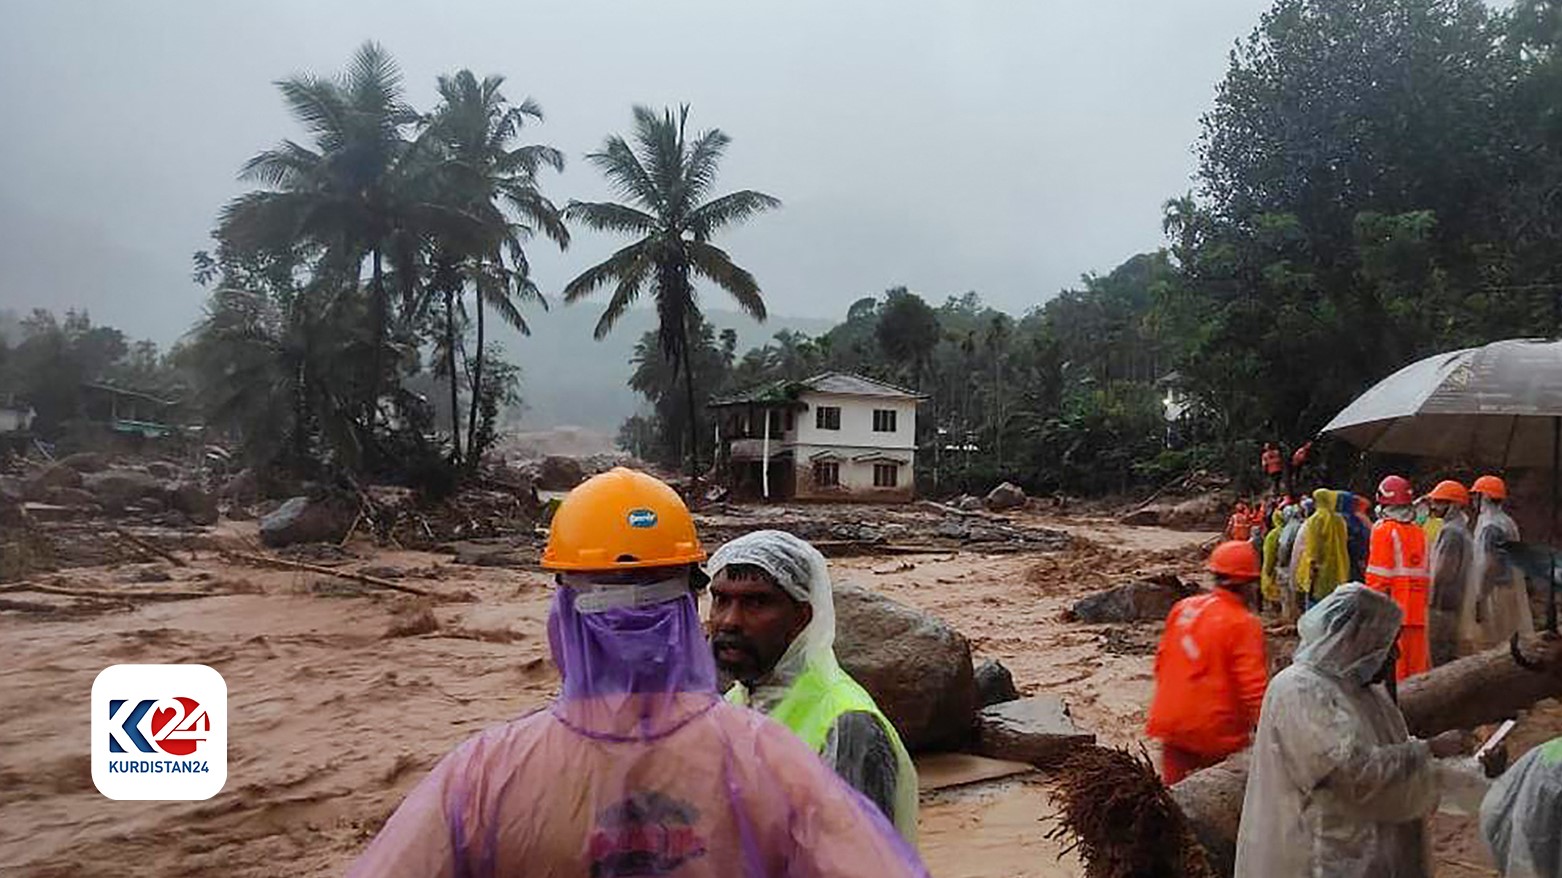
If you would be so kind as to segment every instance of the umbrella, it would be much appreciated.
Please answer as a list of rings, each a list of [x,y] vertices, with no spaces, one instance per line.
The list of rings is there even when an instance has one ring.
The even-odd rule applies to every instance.
[[[1322,432],[1337,436],[1365,450],[1383,453],[1454,459],[1500,467],[1531,467],[1552,469],[1553,529],[1557,517],[1558,477],[1562,464],[1562,341],[1514,339],[1431,356],[1404,367],[1365,392],[1331,420]],[[1557,623],[1555,588],[1549,590],[1547,627],[1555,631]]]

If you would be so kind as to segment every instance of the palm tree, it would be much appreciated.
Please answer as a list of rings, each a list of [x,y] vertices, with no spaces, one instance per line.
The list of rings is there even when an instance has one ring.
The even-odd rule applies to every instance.
[[[513,144],[526,123],[542,121],[542,109],[530,99],[511,105],[500,90],[505,78],[493,74],[480,81],[468,69],[438,79],[441,103],[432,118],[429,132],[438,143],[444,157],[435,174],[459,210],[475,222],[475,227],[448,240],[449,247],[461,255],[461,273],[474,289],[476,351],[471,372],[471,400],[468,425],[469,441],[476,441],[485,351],[485,303],[525,336],[531,332],[517,304],[532,301],[547,310],[547,303],[531,278],[524,244],[540,232],[565,250],[570,236],[557,208],[537,187],[537,173],[544,167],[563,170],[563,154],[549,146]],[[467,462],[474,467],[483,449],[471,447]]]
[[[594,332],[600,341],[648,287],[657,304],[659,345],[674,369],[674,380],[681,371],[686,395],[691,477],[698,477],[699,433],[689,343],[690,328],[701,318],[692,281],[696,275],[727,291],[744,312],[762,322],[767,313],[757,280],[710,241],[717,232],[763,211],[781,206],[777,198],[752,190],[740,190],[706,201],[730,137],[718,129],[706,130],[691,141],[686,138],[687,104],[675,116],[669,108],[660,114],[640,105],[634,108],[633,148],[621,136],[609,135],[600,151],[587,155],[627,203],[571,201],[564,215],[596,230],[632,235],[636,240],[576,277],[564,290],[565,301],[574,302],[609,284],[614,292]]]
[[[369,320],[373,334],[372,366],[364,405],[370,430],[375,423],[383,379],[383,357],[391,307],[385,284],[386,258],[406,253],[409,230],[435,224],[439,208],[409,198],[409,180],[417,171],[418,156],[403,131],[419,118],[403,101],[401,74],[394,61],[377,43],[367,42],[356,51],[345,73],[331,79],[299,74],[276,83],[290,112],[312,136],[312,148],[287,139],[244,164],[240,177],[267,187],[235,198],[220,213],[219,238],[239,251],[304,246],[314,254],[317,276],[330,286],[358,288],[362,264],[367,258],[371,265]],[[401,272],[405,285],[413,283],[410,264]]]

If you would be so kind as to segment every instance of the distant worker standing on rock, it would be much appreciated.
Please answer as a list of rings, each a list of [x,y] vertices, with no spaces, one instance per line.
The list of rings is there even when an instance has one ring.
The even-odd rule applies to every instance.
[[[1261,465],[1265,475],[1269,482],[1271,494],[1275,496],[1281,495],[1285,471],[1284,458],[1278,446],[1272,442],[1266,442],[1261,453]]]
[[[792,730],[847,782],[881,810],[909,842],[915,842],[918,798],[916,770],[894,727],[876,705],[870,694],[840,667],[834,652],[835,622],[833,591],[826,561],[818,549],[792,534],[770,530],[750,533],[723,545],[710,559],[711,599],[708,627],[717,666],[737,681],[727,695],[729,701],[759,710]]]
[[[1474,554],[1474,547],[1468,517],[1469,493],[1458,481],[1446,480],[1437,484],[1427,496],[1434,517],[1440,524],[1430,545],[1430,606],[1427,629],[1432,666],[1440,666],[1458,657],[1460,619]]]
[[[1263,631],[1260,619],[1249,610],[1249,595],[1260,576],[1260,558],[1249,542],[1230,540],[1214,548],[1207,565],[1216,582],[1213,590],[1178,601],[1170,611],[1155,660],[1156,686],[1148,714],[1146,733],[1163,744],[1163,777],[1169,786],[1196,770],[1214,764],[1247,746],[1258,719],[1268,680]]]
[[[1432,668],[1427,631],[1431,581],[1425,530],[1415,523],[1414,494],[1411,483],[1402,476],[1390,475],[1381,480],[1377,493],[1377,502],[1382,507],[1383,517],[1372,529],[1365,581],[1368,587],[1394,600],[1403,614],[1403,628],[1398,642],[1397,681],[1422,673]]]
[[[448,754],[406,798],[348,874],[368,878],[489,878],[493,876],[684,876],[688,878],[813,875],[927,876],[916,855],[889,823],[781,725],[723,701],[716,689],[716,670],[701,627],[694,591],[704,582],[696,564],[705,559],[686,505],[669,486],[645,474],[619,468],[586,481],[567,496],[553,517],[541,566],[558,573],[547,637],[562,678],[562,694],[550,707],[484,731]]]
[[[1520,533],[1517,525],[1504,507],[1507,497],[1506,484],[1500,477],[1485,475],[1476,479],[1469,489],[1477,498],[1478,515],[1473,536],[1474,558],[1461,626],[1470,633],[1470,641],[1461,647],[1461,652],[1484,650],[1506,642],[1516,633],[1522,636],[1533,633],[1534,626],[1525,573],[1512,563],[1503,547],[1506,543],[1519,541]]]

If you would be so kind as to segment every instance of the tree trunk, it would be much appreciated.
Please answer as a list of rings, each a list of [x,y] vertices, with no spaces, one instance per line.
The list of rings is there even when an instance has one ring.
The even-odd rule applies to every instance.
[[[459,376],[456,359],[456,333],[454,321],[454,309],[455,289],[449,289],[445,294],[447,362],[450,384],[450,398],[453,451],[453,459],[458,462],[462,459],[460,423],[460,412],[458,398],[458,384]]]
[[[1530,671],[1513,662],[1508,645],[1455,661],[1404,682],[1399,688],[1400,706],[1412,734],[1426,738],[1451,729],[1466,729],[1503,720],[1545,698],[1562,696],[1562,637],[1540,633],[1522,641],[1521,652],[1540,669]],[[1172,795],[1194,828],[1220,874],[1231,875],[1238,827],[1249,766],[1249,753],[1242,752],[1213,767],[1198,771],[1171,788]]]
[[[468,426],[468,465],[475,469],[478,465],[484,449],[478,447],[478,438],[477,427],[483,391],[483,368],[485,353],[485,327],[482,289],[479,285],[475,302],[476,344],[476,351],[472,374],[470,408]]]
[[[699,423],[694,386],[693,365],[688,340],[688,327],[686,322],[679,329],[681,340],[683,367],[690,440],[689,453],[689,472],[691,480],[691,492],[698,488],[699,468]]]
[[[384,291],[382,256],[381,249],[377,246],[372,250],[371,317],[373,324],[373,349],[371,357],[371,373],[368,390],[368,403],[367,422],[371,439],[378,420],[378,407],[380,399],[383,358],[388,317]]]

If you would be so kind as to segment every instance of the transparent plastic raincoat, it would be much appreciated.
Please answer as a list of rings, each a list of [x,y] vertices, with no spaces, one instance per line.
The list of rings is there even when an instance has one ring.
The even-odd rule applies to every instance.
[[[1453,509],[1443,518],[1431,550],[1431,594],[1428,618],[1428,635],[1433,667],[1450,662],[1459,656],[1461,614],[1474,556],[1474,547],[1466,513],[1460,509]],[[1469,632],[1464,638],[1474,640],[1474,632]]]
[[[549,644],[563,677],[563,692],[550,708],[485,731],[454,750],[412,791],[348,874],[356,876],[463,876],[711,876],[926,876],[917,856],[873,805],[839,779],[791,732],[761,715],[723,702],[716,690],[715,666],[685,574],[672,587],[647,586],[628,605],[611,590],[576,586],[577,575],[567,575],[556,594],[549,620]]]
[[[1283,522],[1278,539],[1276,567],[1280,590],[1282,613],[1285,619],[1294,621],[1299,615],[1299,596],[1296,585],[1294,559],[1299,538],[1306,515],[1300,504],[1291,504],[1282,510]]]
[[[1349,580],[1351,562],[1348,552],[1349,532],[1345,517],[1341,513],[1341,501],[1353,495],[1326,489],[1319,489],[1314,492],[1315,509],[1304,525],[1304,539],[1297,564],[1297,588],[1315,601],[1324,599],[1339,585]]]
[[[1438,779],[1427,743],[1409,738],[1402,715],[1382,685],[1371,682],[1382,670],[1401,627],[1402,612],[1392,600],[1355,583],[1339,587],[1299,620],[1300,643],[1292,664],[1270,681],[1253,749],[1237,844],[1235,878],[1429,878],[1431,872],[1424,820],[1438,806]]]
[[[1501,544],[1519,540],[1518,526],[1501,505],[1483,496],[1479,499],[1480,509],[1473,536],[1474,551],[1461,619],[1461,631],[1467,638],[1461,642],[1461,654],[1467,654],[1484,650],[1506,642],[1515,632],[1523,636],[1534,632],[1534,626],[1525,573],[1513,564],[1501,548]]]
[[[834,652],[835,618],[832,586],[826,560],[815,547],[787,532],[771,530],[754,532],[724,544],[710,559],[707,569],[713,578],[730,565],[750,565],[761,569],[795,600],[809,603],[813,619],[791,643],[772,671],[751,690],[737,682],[727,694],[728,700],[764,712],[791,728],[852,786],[887,805],[897,828],[908,841],[915,843],[918,797],[916,772],[911,759],[894,728],[874,704],[870,695],[839,666]]]
[[[1485,796],[1480,809],[1481,832],[1492,852],[1500,873],[1507,878],[1555,878],[1562,875],[1562,738],[1557,738],[1526,753],[1495,783]]]

